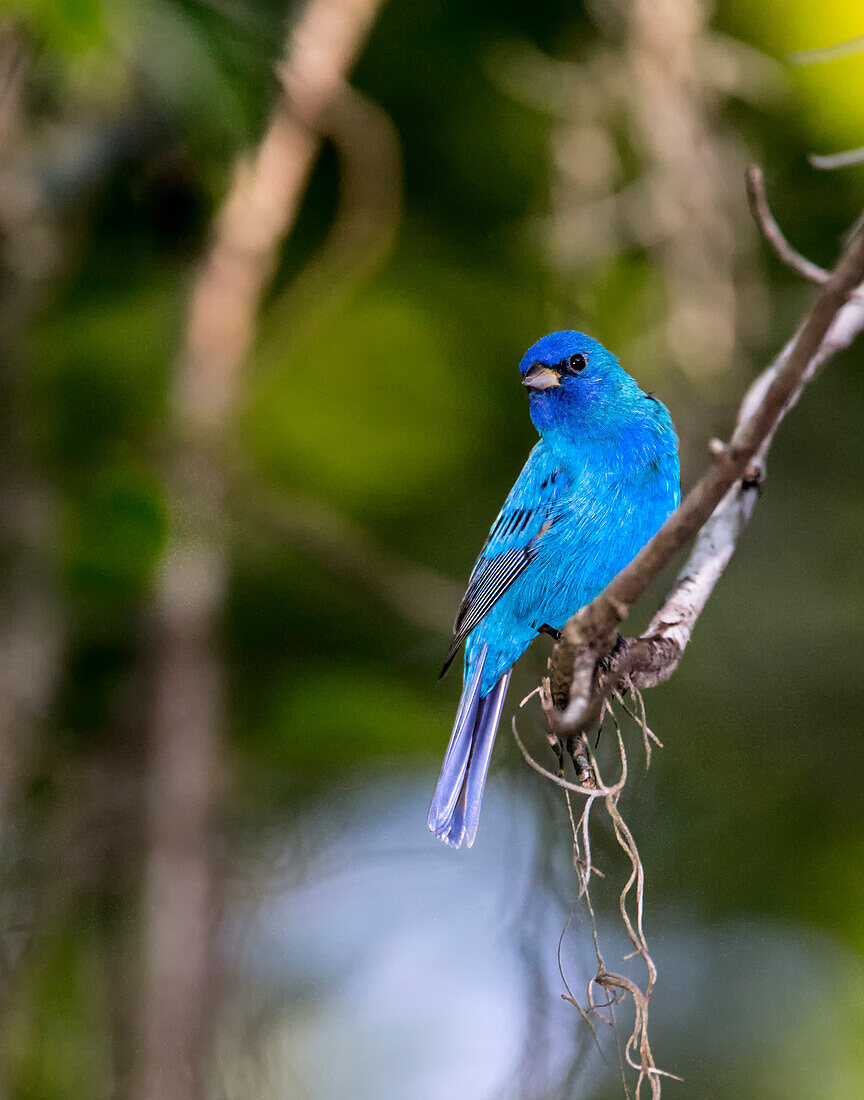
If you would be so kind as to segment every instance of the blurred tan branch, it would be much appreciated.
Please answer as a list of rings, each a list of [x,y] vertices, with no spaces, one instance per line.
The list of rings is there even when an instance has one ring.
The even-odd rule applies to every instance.
[[[275,535],[313,560],[333,575],[342,577],[379,600],[390,610],[412,625],[449,635],[452,624],[452,608],[459,605],[462,587],[449,578],[409,561],[382,547],[363,529],[321,501],[299,494],[268,489],[251,476],[247,478],[234,477],[229,492],[229,503],[236,514]]]
[[[309,0],[289,33],[279,75],[283,90],[254,156],[241,160],[216,222],[213,243],[192,287],[186,335],[176,367],[174,419],[178,445],[167,475],[173,532],[161,562],[152,613],[151,652],[153,687],[143,944],[143,982],[136,1094],[142,1100],[198,1100],[205,1097],[214,974],[213,930],[218,917],[218,879],[215,871],[212,834],[222,778],[221,725],[226,701],[217,632],[227,567],[225,548],[217,533],[225,495],[224,473],[209,460],[208,440],[216,439],[228,428],[243,363],[252,344],[262,293],[273,271],[280,245],[295,220],[302,193],[319,147],[322,122],[340,93],[380,6],[380,0]]]
[[[319,324],[335,310],[361,279],[366,278],[388,254],[394,241],[401,213],[402,177],[401,147],[393,122],[378,104],[349,85],[345,85],[323,122],[326,134],[336,153],[339,165],[339,205],[333,225],[319,250],[271,304],[272,315],[290,317],[294,334],[299,334],[307,317]]]
[[[770,443],[781,421],[825,363],[864,330],[864,303],[850,294],[864,278],[864,229],[858,228],[800,328],[776,361],[753,383],[743,398],[731,442],[712,445],[713,463],[662,528],[604,591],[567,623],[551,659],[551,682],[554,699],[567,709],[553,713],[553,727],[561,736],[572,736],[589,727],[599,718],[606,696],[619,685],[649,688],[668,678],[677,667],[701,611],[728,562],[755,505]],[[690,556],[665,603],[640,639],[627,639],[613,651],[617,629],[634,604],[682,546],[694,535],[699,535]]]
[[[294,222],[302,192],[317,153],[328,114],[344,89],[344,77],[357,55],[382,0],[309,0],[292,32],[279,73],[283,92],[253,159],[242,159],[236,170],[233,184],[218,216],[211,251],[193,287],[185,345],[184,368],[179,374],[181,408],[192,424],[216,427],[226,419],[237,381],[237,368],[251,348],[262,291],[273,270],[280,243]]]

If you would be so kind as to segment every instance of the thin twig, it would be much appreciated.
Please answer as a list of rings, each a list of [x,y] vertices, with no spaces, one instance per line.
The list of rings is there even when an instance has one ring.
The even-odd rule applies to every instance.
[[[599,1047],[594,1021],[598,1018],[615,1030],[612,1008],[618,999],[614,994],[602,1004],[596,1001],[593,990],[595,986],[605,991],[618,990],[631,996],[635,1012],[634,1028],[624,1046],[622,1059],[638,1072],[635,1096],[639,1098],[643,1084],[647,1081],[651,1089],[652,1100],[659,1100],[661,1089],[660,1078],[675,1076],[657,1068],[650,1045],[648,1030],[648,1008],[657,976],[657,969],[648,949],[643,926],[645,874],[640,855],[631,831],[622,817],[618,803],[627,781],[628,767],[622,731],[608,700],[604,700],[604,710],[611,715],[616,731],[621,769],[618,781],[609,787],[603,781],[597,761],[586,742],[585,748],[597,788],[582,787],[554,774],[533,759],[521,740],[514,719],[512,723],[513,736],[526,762],[543,777],[564,789],[573,840],[574,865],[579,881],[577,901],[585,904],[591,924],[597,968],[586,989],[587,1007],[580,1004],[566,980],[561,960],[561,944],[572,919],[572,912],[562,931],[558,952],[559,968],[567,993],[563,998],[574,1006],[588,1025]],[[590,810],[598,799],[604,805],[619,845],[627,855],[631,866],[630,874],[619,896],[619,911],[635,955],[642,959],[649,977],[643,990],[629,978],[611,972],[607,969],[600,947],[593,904],[590,893],[591,877],[596,870],[591,863]],[[572,793],[586,796],[583,811],[577,822],[571,803]],[[627,908],[631,893],[635,893],[636,910],[635,923]],[[625,1092],[630,1093],[621,1066]],[[609,1018],[603,1013],[609,1007]]]
[[[841,168],[854,166],[864,163],[864,146],[853,149],[826,155],[812,154],[808,156],[808,160],[812,167],[821,170],[833,170]]]
[[[751,212],[764,237],[772,247],[780,260],[807,280],[823,285],[830,277],[830,273],[809,260],[798,252],[789,244],[772,213],[768,202],[763,171],[758,165],[749,165],[746,175],[747,194]]]
[[[792,66],[800,66],[814,64],[825,63],[861,52],[864,48],[864,35],[860,35],[849,40],[823,47],[790,53],[787,57],[787,62]]]
[[[536,761],[533,758],[519,736],[514,715],[511,726],[514,738],[527,764],[545,778],[566,790],[591,797],[604,792],[573,783],[551,772]]]

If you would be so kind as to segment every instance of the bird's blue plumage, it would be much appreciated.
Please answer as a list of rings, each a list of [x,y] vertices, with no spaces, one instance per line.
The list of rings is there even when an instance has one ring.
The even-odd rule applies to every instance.
[[[568,330],[542,337],[524,356],[519,368],[529,393],[530,414],[540,437],[496,520],[475,566],[454,626],[454,640],[444,670],[465,641],[463,697],[430,811],[429,828],[454,847],[474,842],[488,763],[511,668],[543,626],[561,629],[569,617],[600,592],[659,528],[680,501],[677,437],[667,409],[653,395],[644,393],[602,344],[579,332]]]

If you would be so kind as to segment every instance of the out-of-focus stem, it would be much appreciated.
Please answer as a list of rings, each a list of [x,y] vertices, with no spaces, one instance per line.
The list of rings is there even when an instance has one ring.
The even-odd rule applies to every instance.
[[[241,161],[216,222],[212,246],[194,282],[184,343],[176,366],[173,414],[178,444],[166,476],[173,531],[160,565],[150,633],[153,683],[146,852],[140,1040],[135,1090],[138,1100],[199,1100],[206,1095],[207,1060],[213,1001],[213,929],[218,916],[218,883],[214,865],[213,829],[222,772],[221,727],[225,710],[223,665],[219,653],[218,630],[227,564],[221,534],[225,474],[212,459],[212,443],[229,425],[241,367],[253,340],[262,293],[271,275],[281,243],[291,226],[320,143],[320,127],[362,45],[381,0],[309,0],[288,38],[280,74],[282,93],[254,156]]]

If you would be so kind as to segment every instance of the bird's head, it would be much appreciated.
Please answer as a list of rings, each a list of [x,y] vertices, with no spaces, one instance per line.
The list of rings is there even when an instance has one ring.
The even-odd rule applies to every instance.
[[[540,432],[601,421],[607,413],[629,397],[640,393],[634,381],[620,366],[615,356],[596,340],[578,331],[564,330],[545,335],[528,349],[520,364],[523,385],[528,389],[532,421]]]

